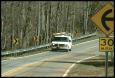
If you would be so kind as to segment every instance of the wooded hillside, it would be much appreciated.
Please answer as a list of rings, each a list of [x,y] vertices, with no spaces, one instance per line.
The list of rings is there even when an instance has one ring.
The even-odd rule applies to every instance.
[[[26,47],[31,47],[35,46],[35,44],[34,37],[38,35],[39,39],[36,43],[36,45],[47,44],[45,43],[50,43],[52,38],[53,38],[53,33],[60,32],[68,32],[73,34],[73,37],[75,37],[74,31],[77,30],[81,33],[85,35],[86,34],[95,32],[95,28],[94,30],[95,25],[90,19],[93,15],[107,3],[110,2],[114,7],[114,1],[1,1],[1,48],[6,48],[6,50],[12,50],[16,49],[16,44],[13,43],[13,41],[16,37],[17,38],[19,39],[17,47],[17,49],[28,48]]]

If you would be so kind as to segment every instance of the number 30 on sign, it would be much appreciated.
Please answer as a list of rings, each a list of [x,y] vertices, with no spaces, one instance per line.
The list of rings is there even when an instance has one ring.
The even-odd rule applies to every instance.
[[[109,51],[110,52],[114,52],[114,38],[99,38],[99,51],[100,51],[104,52],[102,51],[107,52]]]

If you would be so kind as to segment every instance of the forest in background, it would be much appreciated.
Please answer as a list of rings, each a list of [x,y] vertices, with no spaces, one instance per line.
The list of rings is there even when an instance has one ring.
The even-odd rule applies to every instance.
[[[21,49],[35,46],[35,44],[34,37],[38,35],[39,39],[36,43],[37,47],[39,45],[50,43],[53,37],[53,33],[64,32],[68,32],[73,34],[73,38],[75,37],[75,33],[74,35],[75,30],[78,30],[78,32],[83,34],[84,35],[86,34],[95,32],[95,31],[94,27],[96,26],[90,19],[96,12],[102,8],[105,4],[109,2],[114,6],[114,1],[1,1],[1,48],[5,48],[7,50],[12,50],[16,49],[15,45],[16,47],[17,45],[17,49]],[[18,38],[18,44],[14,44],[13,41],[16,38]]]

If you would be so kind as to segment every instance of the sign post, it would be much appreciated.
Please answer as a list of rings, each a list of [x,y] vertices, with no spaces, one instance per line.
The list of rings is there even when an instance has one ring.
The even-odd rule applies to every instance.
[[[106,35],[106,38],[100,38],[99,43],[100,41],[99,45],[100,43],[99,48],[100,46],[99,50],[102,51],[106,52],[105,53],[105,75],[107,78],[108,74],[108,52],[110,51],[114,52],[114,39],[110,39],[108,35],[113,32],[111,31],[114,31],[114,7],[109,3],[107,3],[104,7],[95,14],[91,19]]]
[[[36,48],[37,42],[35,41],[38,41],[38,36],[36,36],[34,37],[35,45],[35,50],[36,52]]]
[[[106,57],[105,58],[105,77],[108,77],[108,52],[105,52]],[[108,34],[106,37],[108,38]]]
[[[108,52],[105,52],[106,55],[105,60],[105,76],[108,77]]]
[[[105,75],[107,78],[108,74],[108,52],[114,52],[114,38],[109,38],[107,35],[106,38],[100,38],[99,41],[100,45],[99,46],[100,48],[99,49],[100,51],[104,51],[106,56],[105,57],[105,61],[106,59],[105,64],[105,72],[106,70]]]
[[[15,47],[15,49],[19,48],[17,46],[19,45],[16,45],[20,43],[18,41],[20,40],[17,38],[16,37],[13,41],[14,44],[16,44]],[[16,55],[17,57],[17,52]]]
[[[75,30],[76,37],[76,41],[77,43],[77,39],[78,35],[77,37],[78,31],[79,30]]]

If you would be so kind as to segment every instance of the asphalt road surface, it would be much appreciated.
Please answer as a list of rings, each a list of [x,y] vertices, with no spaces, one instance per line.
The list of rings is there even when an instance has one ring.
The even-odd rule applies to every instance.
[[[66,52],[65,50],[49,51],[42,53],[37,54],[23,57],[7,60],[1,62],[1,76],[4,77],[62,77],[67,71],[70,66],[75,63],[77,64],[76,62],[83,59],[93,56],[103,54],[105,54],[105,52],[99,52],[99,41],[100,40],[97,39],[93,40],[85,42],[78,44],[72,46],[72,51]]]

